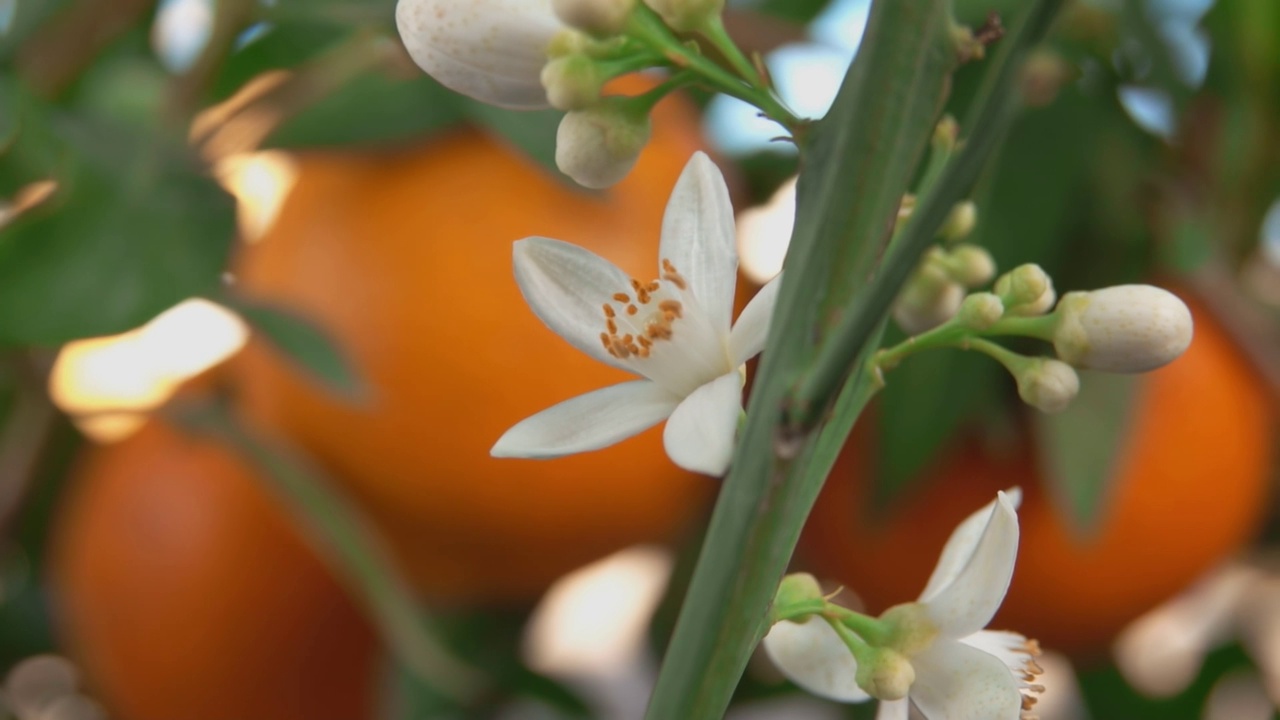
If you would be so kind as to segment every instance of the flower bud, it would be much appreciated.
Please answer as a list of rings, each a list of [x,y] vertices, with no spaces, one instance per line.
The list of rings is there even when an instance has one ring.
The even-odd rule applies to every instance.
[[[582,55],[568,55],[551,60],[543,67],[540,79],[547,93],[547,98],[552,107],[562,110],[577,110],[592,106],[599,101],[602,82],[596,64],[589,57]]]
[[[712,18],[717,16],[722,12],[724,5],[724,0],[644,0],[649,7],[663,18],[668,25],[675,30],[683,32],[701,29]]]
[[[560,20],[567,25],[601,37],[617,35],[623,31],[628,17],[635,5],[636,0],[552,0],[553,9]]]
[[[1024,402],[1046,413],[1056,413],[1066,409],[1079,392],[1079,377],[1071,366],[1058,360],[1043,358],[1035,358],[1015,374],[1019,395]]]
[[[965,238],[970,234],[976,225],[977,219],[977,213],[976,204],[971,201],[962,201],[953,207],[939,233],[945,242],[956,242]]]
[[[795,573],[786,576],[782,579],[775,597],[774,603],[775,607],[789,607],[809,601],[823,601],[825,596],[819,583],[815,577],[808,573]]]
[[[960,307],[956,317],[957,322],[967,328],[978,331],[983,331],[989,328],[1001,319],[1004,314],[1004,307],[999,297],[991,293],[974,293],[965,298]]]
[[[874,698],[887,701],[899,700],[906,697],[915,679],[914,667],[906,657],[893,649],[872,647],[860,659],[856,675],[856,681],[859,687]]]
[[[558,126],[556,146],[556,163],[560,170],[585,187],[599,189],[611,186],[626,176],[634,165],[651,134],[648,114],[629,112],[622,104],[605,102],[587,109],[568,112]]]
[[[955,118],[949,114],[944,116],[936,125],[931,145],[935,151],[950,152],[954,151],[958,142],[959,130],[959,125]]]
[[[996,271],[996,264],[990,253],[983,248],[970,244],[960,244],[951,249],[946,255],[945,264],[950,278],[966,287],[971,288],[979,287],[991,281]]]
[[[892,312],[894,319],[905,332],[914,335],[924,332],[946,322],[956,315],[965,297],[965,289],[936,268],[926,265],[923,270],[919,271],[910,279],[893,305]]]
[[[1046,272],[1036,264],[1024,264],[1001,276],[996,282],[994,290],[1001,297],[1011,314],[1040,314],[1033,312],[1015,312],[1015,310],[1028,306],[1039,306],[1047,300],[1051,307],[1054,296],[1052,281]],[[1047,307],[1039,312],[1047,311]]]
[[[1127,373],[1145,372],[1162,366],[1177,358],[1190,344],[1193,334],[1193,322],[1189,309],[1178,297],[1163,289],[1147,285],[1121,285],[1090,292],[1071,292],[1062,298],[1055,313],[1058,318],[1053,337],[1054,347],[1060,359],[1074,366],[1112,372]]]

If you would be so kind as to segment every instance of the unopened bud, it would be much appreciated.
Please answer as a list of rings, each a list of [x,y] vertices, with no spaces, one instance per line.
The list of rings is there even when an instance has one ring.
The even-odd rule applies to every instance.
[[[1002,318],[1004,314],[1004,307],[999,297],[992,293],[975,293],[966,297],[963,301],[956,316],[957,322],[967,328],[978,331],[983,331],[988,329]]]
[[[583,109],[596,104],[600,98],[600,92],[603,84],[596,63],[585,55],[573,54],[550,60],[543,68],[541,74],[541,82],[547,92],[547,98],[552,107],[566,111]]]
[[[1193,334],[1193,322],[1189,309],[1179,298],[1166,290],[1148,285],[1121,285],[1090,292],[1071,292],[1062,298],[1055,313],[1058,317],[1053,339],[1054,347],[1060,359],[1074,366],[1118,373],[1138,373],[1161,367],[1180,356],[1190,344]]]
[[[945,114],[936,126],[932,141],[932,146],[935,151],[952,152],[958,143],[959,125],[953,116]]]
[[[568,26],[582,30],[596,36],[605,37],[616,35],[622,32],[628,17],[635,6],[637,0],[552,0],[553,9],[560,20]]]
[[[956,242],[965,238],[973,231],[977,221],[977,213],[976,204],[971,201],[962,201],[953,207],[939,233],[945,242]]]
[[[559,125],[556,146],[556,162],[561,171],[585,187],[598,189],[611,186],[626,176],[634,165],[651,134],[648,114],[630,112],[623,106],[616,103],[604,102],[590,108],[568,112]]]
[[[948,274],[953,280],[968,288],[980,287],[991,281],[996,272],[996,264],[990,253],[984,248],[969,244],[962,244],[956,246],[947,252],[945,262]]]
[[[724,0],[644,0],[649,7],[661,16],[670,27],[681,32],[697,30],[705,27],[708,22],[722,12],[724,5]]]
[[[893,305],[892,312],[894,319],[905,332],[912,335],[924,332],[946,322],[956,315],[965,297],[964,288],[935,267],[927,265],[910,279]]]
[[[774,602],[775,607],[790,607],[810,601],[821,601],[826,599],[819,583],[813,575],[806,573],[796,573],[785,576],[782,580],[777,591]]]
[[[1079,377],[1071,366],[1061,361],[1047,358],[1034,358],[1015,375],[1019,394],[1024,402],[1046,413],[1057,413],[1067,408],[1079,392]]]
[[[1052,281],[1046,272],[1036,264],[1024,264],[1001,276],[996,282],[994,290],[1002,299],[1007,307],[1012,311],[1016,308],[1041,302],[1048,292],[1052,293]]]
[[[872,647],[859,660],[856,676],[858,686],[874,698],[886,701],[899,700],[906,697],[916,677],[913,666],[904,655],[890,648]]]

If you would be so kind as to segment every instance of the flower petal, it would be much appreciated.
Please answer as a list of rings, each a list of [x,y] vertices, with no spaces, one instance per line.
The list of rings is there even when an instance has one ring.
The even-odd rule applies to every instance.
[[[734,366],[737,367],[761,352],[765,345],[782,275],[780,273],[762,287],[743,310],[733,325],[730,335],[730,354]]]
[[[897,701],[880,701],[876,716],[876,720],[909,720],[910,710],[910,702],[908,697]]]
[[[1037,643],[1016,632],[983,630],[960,639],[960,642],[999,658],[1016,677],[1031,678],[1043,672],[1034,659],[1041,653]]]
[[[549,104],[539,75],[547,60],[547,49],[553,37],[564,28],[552,10],[551,0],[399,0],[396,9],[396,22],[402,41],[415,62],[438,82],[455,91],[489,104],[520,109],[546,108]]]
[[[917,678],[910,691],[910,701],[930,720],[1020,720],[1022,713],[1022,696],[1017,682],[1003,662],[997,657],[959,642],[940,639],[912,659]]]
[[[686,280],[713,326],[727,336],[731,322],[738,261],[736,247],[733,210],[723,176],[712,160],[702,152],[696,152],[684,168],[667,205],[663,220],[660,249],[660,260],[669,260]]]
[[[567,400],[522,421],[504,433],[491,450],[493,457],[550,458],[607,447],[651,427],[670,415],[680,400],[649,380],[639,380],[611,386]]]
[[[606,329],[601,307],[614,293],[630,288],[630,277],[610,262],[578,246],[557,240],[538,237],[531,237],[514,243],[513,253],[516,282],[530,307],[542,322],[581,351],[602,362],[623,369],[630,369],[627,364],[610,355],[601,344],[600,333]]]
[[[954,580],[960,573],[972,555],[998,501],[994,500],[969,516],[956,527],[943,549],[938,562],[920,598],[920,602],[926,602]],[[1020,505],[1021,491],[1018,487],[1006,491],[1015,509]]]
[[[1000,491],[980,535],[974,540],[974,515],[959,526],[945,548],[935,575],[940,576],[937,582],[931,577],[927,593],[921,598],[931,619],[943,637],[958,638],[970,635],[986,626],[1003,600],[1011,580],[1017,554],[1019,528],[1013,497]]]
[[[781,673],[797,685],[814,695],[841,702],[863,702],[871,697],[859,687],[856,680],[857,664],[850,650],[825,620],[814,617],[804,623],[785,621],[775,623],[762,642],[766,653]]]
[[[733,453],[738,422],[742,409],[742,377],[736,370],[699,387],[683,400],[671,415],[664,430],[664,445],[669,456],[676,464],[685,469],[713,476],[722,476],[728,468]]]

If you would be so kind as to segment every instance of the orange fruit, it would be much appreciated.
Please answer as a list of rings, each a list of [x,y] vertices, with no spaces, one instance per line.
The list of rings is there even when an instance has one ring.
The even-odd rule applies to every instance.
[[[1082,535],[1050,500],[1038,468],[1034,441],[1025,434],[1003,451],[965,442],[942,454],[910,496],[874,519],[864,512],[870,497],[869,474],[859,465],[871,446],[867,433],[859,431],[843,453],[809,521],[800,552],[810,568],[855,590],[874,612],[918,597],[949,533],[960,520],[992,499],[997,489],[1023,487],[1019,557],[1010,591],[993,626],[1015,629],[1078,658],[1101,655],[1125,624],[1179,591],[1250,541],[1265,515],[1272,458],[1272,409],[1257,377],[1221,327],[1206,312],[1192,304],[1196,325],[1194,342],[1181,358],[1139,380],[1133,413],[1094,533]]]
[[[716,487],[714,481],[680,472],[665,457],[658,428],[602,451],[549,461],[492,459],[488,451],[505,430],[526,417],[576,395],[632,378],[585,356],[542,325],[528,308],[512,276],[512,242],[537,234],[580,244],[643,279],[655,274],[662,213],[678,175],[693,152],[701,148],[696,112],[680,98],[670,98],[657,107],[652,140],[629,177],[608,191],[590,194],[557,179],[499,141],[474,129],[455,132],[402,151],[377,155],[317,154],[302,156],[299,178],[272,229],[237,258],[238,285],[245,296],[293,307],[323,326],[349,354],[372,392],[363,403],[345,401],[325,392],[280,356],[256,346],[235,361],[247,414],[260,426],[285,433],[351,482],[351,489],[385,530],[415,585],[430,599],[441,601],[516,601],[533,597],[558,575],[629,544],[669,539],[699,515]]]
[[[287,720],[356,720],[373,717],[377,643],[366,622],[293,527],[281,507],[237,457],[212,441],[190,437],[153,420],[134,437],[115,445],[90,449],[80,460],[54,530],[51,566],[57,622],[68,646],[92,682],[91,692],[123,720]]]

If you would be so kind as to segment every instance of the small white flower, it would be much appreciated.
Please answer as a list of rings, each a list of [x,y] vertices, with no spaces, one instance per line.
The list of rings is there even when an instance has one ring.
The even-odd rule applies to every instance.
[[[763,349],[776,296],[777,279],[764,287],[731,326],[737,262],[732,208],[722,174],[704,153],[696,153],[686,166],[672,194],[663,219],[657,279],[645,282],[634,279],[606,260],[573,244],[537,237],[516,242],[514,249],[515,278],[534,313],[551,329],[594,358],[647,378],[601,389],[566,401],[518,423],[504,434],[490,451],[493,456],[547,458],[604,448],[666,420],[663,444],[672,460],[683,468],[711,475],[722,475],[729,465],[742,408],[743,364]]]
[[[919,601],[889,609],[881,618],[895,630],[887,647],[908,659],[914,676],[905,699],[881,701],[877,720],[907,720],[911,705],[930,720],[1019,720],[1035,702],[1034,694],[1043,690],[1032,682],[1040,670],[1034,659],[1038,652],[1037,644],[1016,633],[983,630],[1002,602],[1012,577],[1019,535],[1016,507],[1020,492],[999,493],[997,499],[962,522],[952,534]],[[857,683],[857,664],[850,651],[828,623],[817,617],[800,624],[786,621],[776,623],[763,641],[765,649],[783,674],[813,694],[845,702],[861,702],[871,698]]]
[[[553,11],[552,0],[399,0],[396,9],[397,27],[403,43],[416,64],[444,86],[485,103],[519,109],[547,108],[548,102],[540,77],[552,40],[566,28]]]

